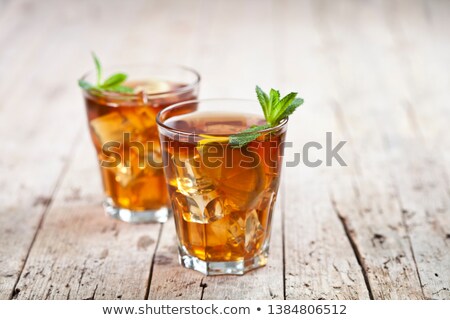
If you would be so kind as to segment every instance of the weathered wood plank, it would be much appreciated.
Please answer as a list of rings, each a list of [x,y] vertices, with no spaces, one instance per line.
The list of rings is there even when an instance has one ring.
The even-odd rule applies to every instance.
[[[59,148],[64,147],[64,143],[72,142],[76,129],[62,128],[63,122],[59,120],[72,109],[64,110],[61,106],[61,96],[55,95],[54,90],[49,86],[50,78],[45,78],[37,82],[37,75],[34,71],[29,78],[24,73],[20,74],[22,80],[17,82],[14,90],[0,97],[1,123],[0,133],[9,139],[3,147],[0,172],[0,198],[2,205],[0,219],[0,298],[7,298],[11,296],[13,288],[16,282],[43,212],[49,204],[56,180],[65,163]],[[52,66],[57,67],[46,74],[62,78],[56,70],[65,64],[64,60],[53,57],[36,61],[38,73],[45,74],[45,70]],[[52,37],[48,39],[46,53],[55,48],[56,42],[59,38]],[[7,61],[11,61],[12,74],[18,70],[14,68],[20,61],[11,60],[3,56],[1,61],[8,65]],[[60,53],[69,55],[73,48],[67,47],[60,47]],[[30,87],[35,89],[30,100],[24,97],[30,97]],[[10,68],[2,69],[2,74],[8,74]],[[67,140],[63,143],[57,144],[64,140],[58,140],[58,136]],[[27,25],[28,30],[33,29],[34,25]],[[48,144],[53,139],[54,145]],[[51,153],[53,158],[47,159]],[[67,87],[57,89],[62,91]],[[42,110],[49,112],[45,114]]]
[[[341,107],[341,113],[353,133],[351,141],[357,143],[355,155],[360,159],[359,174],[356,180],[357,193],[362,204],[360,214],[364,217],[374,211],[364,203],[376,203],[377,216],[372,215],[370,224],[366,222],[358,223],[362,218],[351,216],[350,224],[357,224],[352,230],[366,260],[368,277],[375,297],[384,298],[447,298],[449,280],[447,276],[450,263],[446,254],[446,234],[449,229],[448,192],[440,160],[430,162],[429,156],[431,152],[424,147],[423,135],[419,132],[413,112],[415,108],[422,110],[420,102],[426,103],[427,125],[423,128],[425,132],[444,132],[446,127],[442,125],[448,117],[448,112],[444,112],[438,101],[444,97],[425,85],[410,87],[425,78],[442,80],[449,76],[441,68],[434,68],[427,62],[436,63],[436,57],[419,57],[416,50],[427,52],[437,44],[441,47],[439,32],[427,31],[425,14],[422,5],[413,5],[391,8],[388,18],[391,34],[396,50],[389,49],[367,36],[367,67],[358,69],[357,73],[366,75],[360,85],[366,94],[371,92],[372,100],[365,102],[356,95],[356,100],[350,95],[354,87],[345,88],[346,80],[341,78],[336,82],[344,85],[338,87],[342,97],[346,97],[346,104]],[[374,236],[372,244],[383,248],[370,253],[370,243],[362,241],[360,224],[379,231]],[[357,56],[341,55],[337,52],[338,59],[342,61],[342,70],[348,70],[361,65]],[[372,263],[377,269],[370,268],[370,261],[377,257],[381,258],[383,254],[387,257],[383,273],[378,258]],[[428,141],[438,142],[441,147],[449,144],[435,136]],[[412,33],[410,40],[404,37],[405,29]],[[442,59],[439,66],[448,64]],[[430,33],[437,37],[430,41]],[[384,223],[377,220],[383,216]],[[370,106],[370,110],[365,109],[366,104]],[[344,204],[342,210],[349,209]],[[438,88],[444,83],[439,81]],[[399,24],[405,27],[399,30]],[[383,56],[383,63],[378,59]],[[362,40],[354,42],[363,44]],[[369,188],[364,186],[378,186]]]
[[[35,66],[32,72],[23,69],[14,91],[0,97],[0,122],[0,134],[9,138],[3,146],[0,170],[0,200],[2,204],[0,218],[0,298],[6,299],[12,296],[15,284],[20,275],[30,247],[34,240],[38,226],[52,199],[52,195],[58,180],[68,159],[81,123],[85,122],[85,113],[80,93],[76,88],[76,79],[90,62],[80,63],[79,58],[81,51],[85,56],[91,47],[93,41],[104,48],[112,48],[120,44],[120,33],[112,30],[126,30],[116,22],[130,19],[139,9],[139,4],[116,11],[118,20],[112,19],[106,27],[110,27],[109,34],[114,34],[115,42],[104,36],[105,30],[102,24],[105,19],[91,16],[87,22],[81,16],[69,23],[58,22],[59,28],[47,35],[42,54],[32,58]],[[59,2],[59,6],[52,7],[52,17],[62,19],[70,15],[71,11],[79,12],[88,9],[88,2],[77,2],[68,8]],[[75,35],[82,38],[78,43],[70,38]],[[104,5],[115,7],[120,3],[116,1]],[[95,33],[93,30],[99,22],[100,26]],[[35,24],[26,26],[33,29]],[[44,20],[49,17],[41,16]]]
[[[2,47],[0,54],[0,96],[8,97],[21,90],[20,86],[29,75],[34,73],[39,66],[38,59],[43,59],[47,52],[46,47],[52,39],[48,36],[54,33],[60,21],[55,12],[51,10],[53,4],[48,1],[37,2],[26,0],[20,0],[9,3],[6,8],[0,10],[0,43]],[[0,103],[0,110],[4,105],[4,103]]]
[[[377,166],[371,166],[369,158],[365,158],[363,165],[381,180],[387,173],[394,182],[394,190],[385,188],[385,198],[389,189],[392,197],[398,201],[394,211],[390,211],[390,216],[385,219],[390,222],[394,213],[401,209],[402,228],[407,232],[403,240],[408,240],[421,287],[422,294],[417,290],[409,289],[402,298],[449,298],[448,287],[448,273],[450,262],[448,255],[448,243],[447,236],[450,230],[448,185],[445,180],[443,167],[439,160],[432,156],[417,134],[414,124],[409,122],[408,114],[401,104],[391,104],[389,112],[391,116],[387,119],[383,114],[371,115],[375,123],[365,120],[366,128],[383,132],[385,148],[379,152],[386,158],[384,162],[385,173],[380,169],[384,166],[381,160]],[[406,286],[416,278],[408,267],[403,265],[403,275],[408,276],[402,287]],[[380,231],[373,241],[384,247],[390,238]],[[410,257],[401,255],[394,261],[404,264]],[[366,116],[360,114],[359,118],[353,117],[352,123],[356,123]],[[395,282],[390,279],[391,291],[393,291]],[[380,292],[385,296],[388,289]],[[396,225],[388,224],[393,230]],[[377,157],[372,155],[372,159]],[[411,294],[415,291],[416,295]]]
[[[404,215],[411,241],[425,297],[431,299],[450,299],[450,277],[449,273],[450,267],[449,245],[450,231],[450,199],[448,185],[445,179],[443,167],[434,157],[417,155],[417,149],[426,149],[422,144],[413,144],[404,150],[402,155],[398,160],[403,162],[402,166],[393,172],[395,179],[400,187],[398,191]],[[414,157],[414,161],[408,160]]]
[[[450,140],[447,132],[450,119],[450,109],[448,108],[450,79],[448,71],[450,67],[450,47],[445,39],[450,37],[450,24],[448,17],[450,6],[448,2],[431,1],[424,6],[405,7],[405,14],[398,19],[392,21],[392,29],[403,49],[408,49],[409,55],[398,54],[398,63],[402,71],[399,81],[405,82],[405,97],[402,107],[396,112],[408,121],[400,134],[389,131],[389,142],[396,150],[397,160],[393,166],[393,175],[398,184],[398,191],[416,262],[425,297],[429,299],[450,299],[450,257],[449,253],[450,233],[450,190],[449,186],[450,158]],[[407,3],[402,1],[403,6]]]
[[[320,11],[323,23],[322,32],[324,38],[332,40],[329,57],[325,62],[328,69],[337,66],[330,74],[335,92],[331,105],[335,106],[336,118],[339,125],[334,132],[345,137],[349,141],[342,153],[352,163],[346,171],[332,171],[333,181],[330,186],[334,204],[362,266],[369,289],[374,299],[421,299],[423,296],[414,259],[396,190],[396,186],[392,181],[388,168],[392,165],[392,156],[386,151],[383,132],[379,123],[373,120],[379,115],[393,115],[390,111],[398,102],[398,92],[392,92],[384,86],[385,80],[399,70],[390,68],[390,74],[384,73],[386,60],[393,60],[388,40],[394,37],[384,21],[383,14],[386,9],[385,3],[360,4],[348,7],[348,3],[337,3]],[[393,125],[398,125],[402,118],[394,120]],[[353,31],[358,25],[358,32]]]
[[[287,191],[284,234],[285,239],[286,289],[286,299],[369,299],[368,293],[361,270],[344,230],[335,214],[328,194],[327,181],[317,174],[317,170],[304,169],[297,172],[302,174],[293,177],[293,171],[286,175],[287,179]],[[289,190],[294,190],[301,188],[301,194],[289,193]]]
[[[71,160],[70,168],[46,215],[28,258],[21,277],[17,285],[14,298],[21,299],[143,299],[146,293],[151,261],[156,245],[160,224],[133,225],[116,221],[106,216],[99,204],[103,197],[100,178],[95,160],[96,156],[85,131]]]
[[[337,211],[360,258],[371,291],[375,299],[423,299],[423,296],[412,251],[411,251],[407,227],[404,223],[402,210],[397,193],[397,188],[392,180],[390,171],[386,170],[394,159],[384,148],[383,136],[380,132],[380,124],[368,119],[368,111],[349,111],[351,102],[346,104],[346,111],[339,111],[344,129],[347,133],[340,133],[349,140],[348,152],[341,152],[345,159],[352,159],[353,165],[347,174],[335,177],[337,182],[331,185],[333,199]],[[363,135],[364,130],[359,130],[357,123],[364,123],[370,136]]]
[[[285,170],[286,194],[284,225],[286,299],[368,299],[369,295],[360,266],[344,229],[334,210],[329,194],[329,184],[333,182],[327,172],[332,169],[325,166],[325,159],[322,151],[315,152],[313,148],[309,155],[309,160],[314,161],[319,158],[324,161],[320,167],[310,168],[303,163]],[[288,85],[289,90],[298,89],[305,100],[305,106],[290,119],[288,141],[294,142],[294,147],[286,151],[286,161],[293,161],[295,153],[301,153],[301,160],[305,160],[302,148],[309,141],[321,143],[325,149],[325,135],[327,131],[333,132],[335,125],[334,115],[330,113],[327,107],[335,90],[329,74],[335,70],[329,68],[327,62],[334,44],[326,34],[321,33],[317,25],[322,22],[316,12],[320,11],[312,3],[298,2],[289,2],[290,10],[280,10],[281,15],[277,20],[283,23],[275,32],[279,36],[280,46],[280,60],[283,67],[280,71],[284,85]],[[292,41],[293,33],[298,40]]]
[[[333,168],[325,167],[325,159],[322,152],[312,152],[308,155],[311,162],[317,158],[324,161],[320,167],[306,167],[304,163],[286,170],[286,194],[284,230],[285,244],[286,284],[286,299],[367,299],[371,296],[367,288],[357,252],[353,249],[353,244],[335,211],[329,192],[332,184],[336,184],[345,190],[346,186],[341,184],[329,171],[337,171],[336,175],[340,177],[346,174],[347,169],[340,167]],[[333,132],[333,142],[343,138],[333,127],[333,115],[327,112],[327,108],[323,102],[315,102],[310,99],[308,105],[312,111],[303,110],[298,119],[297,129],[290,127],[291,133],[296,136],[293,152],[288,152],[287,158],[290,162],[294,157],[294,152],[301,152],[301,147],[309,141],[321,143],[325,149],[325,132]],[[355,165],[350,159],[344,157],[350,166]]]

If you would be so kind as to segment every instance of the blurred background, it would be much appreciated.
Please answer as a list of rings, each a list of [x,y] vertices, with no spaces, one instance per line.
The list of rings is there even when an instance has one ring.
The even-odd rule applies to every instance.
[[[0,298],[177,298],[227,298],[230,291],[235,298],[338,298],[342,299],[449,298],[450,180],[450,137],[448,133],[450,90],[450,1],[440,0],[293,1],[284,0],[236,1],[204,1],[98,0],[64,1],[0,0],[0,133],[3,138],[0,157]],[[175,246],[172,227],[124,225],[106,220],[101,209],[102,192],[93,148],[90,144],[83,101],[76,80],[93,67],[90,52],[95,51],[105,65],[165,62],[187,65],[199,71],[202,77],[200,98],[223,97],[254,98],[254,86],[279,88],[281,92],[298,91],[305,103],[290,120],[288,139],[298,147],[287,151],[287,159],[307,141],[325,142],[325,132],[333,132],[333,141],[347,140],[341,155],[349,166],[307,168],[302,165],[285,170],[279,209],[275,223],[270,267],[234,281],[206,279],[179,269],[173,250]],[[128,245],[147,235],[151,238],[141,247],[130,249]],[[310,155],[324,160],[324,149]],[[110,248],[108,258],[100,259],[104,247]]]

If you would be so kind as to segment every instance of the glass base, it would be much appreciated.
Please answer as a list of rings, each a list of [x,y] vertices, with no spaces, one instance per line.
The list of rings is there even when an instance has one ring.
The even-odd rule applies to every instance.
[[[125,222],[134,223],[162,223],[166,222],[171,214],[171,210],[167,207],[163,207],[159,209],[153,210],[135,211],[118,207],[114,203],[112,199],[108,197],[103,203],[103,206],[107,215],[114,218]]]
[[[196,257],[189,255],[185,249],[186,248],[179,248],[179,263],[186,268],[200,272],[206,275],[242,275],[257,268],[265,266],[267,264],[268,254],[268,249],[250,259],[239,261],[204,261]]]

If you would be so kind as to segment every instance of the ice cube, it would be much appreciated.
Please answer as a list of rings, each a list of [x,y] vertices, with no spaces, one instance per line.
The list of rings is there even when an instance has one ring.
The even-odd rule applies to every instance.
[[[187,159],[183,159],[172,157],[176,168],[178,190],[182,193],[186,195],[194,195],[200,193],[209,192],[215,189],[212,179],[206,175],[202,175],[202,170],[200,162],[200,158],[198,152],[192,157],[188,157]]]
[[[123,132],[133,132],[134,128],[132,123],[128,121],[121,113],[117,112],[113,112],[106,115],[102,116],[90,121],[90,125],[93,129],[101,145],[111,141],[116,141],[120,142],[123,141]]]
[[[122,111],[122,116],[132,125],[134,132],[143,133],[150,133],[154,131],[147,131],[151,128],[156,126],[156,118],[155,111],[152,107],[144,106],[145,107],[134,108],[130,108],[130,110],[126,110]],[[156,127],[153,135],[157,136],[156,135]]]
[[[148,107],[143,107],[138,109],[134,108],[126,111],[117,112],[113,112],[95,119],[90,122],[90,124],[94,131],[101,145],[111,141],[123,142],[125,132],[131,134],[132,141],[138,141],[145,142],[152,137],[156,137],[156,130],[151,129],[156,126],[154,112]]]
[[[183,211],[183,217],[185,221],[205,224],[222,218],[225,214],[222,200],[214,184],[214,180],[208,175],[208,171],[202,166],[199,153],[195,152],[192,156],[185,155],[184,157],[176,156],[172,156],[176,170],[176,179],[178,192],[185,196],[184,200],[180,198],[177,200],[188,209]]]
[[[190,212],[188,217],[192,221],[199,223],[209,223],[221,219],[224,215],[222,202],[216,191],[212,191],[207,193],[201,193],[189,196],[193,202],[189,208]]]
[[[121,162],[115,169],[114,167],[115,175],[115,179],[122,187],[126,187],[130,184],[134,177],[132,170],[130,166],[124,166]]]
[[[207,237],[207,246],[230,246],[234,248],[239,246],[243,247],[245,240],[245,220],[243,217],[242,213],[234,212],[227,215],[223,218],[215,222],[208,224],[207,229],[208,230]]]
[[[131,184],[135,182],[140,178],[145,176],[149,174],[149,170],[148,166],[146,166],[144,162],[140,160],[138,154],[134,152],[130,151],[129,156],[126,160],[125,157],[122,158],[120,163],[115,167],[111,168],[114,172],[115,176],[115,180],[123,187],[130,187]]]
[[[228,228],[229,236],[227,243],[229,245],[236,246],[242,244],[244,244],[245,240],[245,222],[243,218],[241,213],[236,212],[228,215],[228,220],[229,218],[230,223]]]
[[[245,229],[245,247],[247,251],[251,251],[258,248],[257,247],[264,236],[265,231],[259,220],[258,215],[256,210],[252,210],[251,212],[247,213]]]
[[[221,200],[217,193],[213,191],[206,193],[201,193],[189,195],[185,195],[178,191],[173,194],[172,198],[175,209],[180,215],[180,212],[185,221],[203,224],[211,223],[220,219],[224,216],[224,213]]]

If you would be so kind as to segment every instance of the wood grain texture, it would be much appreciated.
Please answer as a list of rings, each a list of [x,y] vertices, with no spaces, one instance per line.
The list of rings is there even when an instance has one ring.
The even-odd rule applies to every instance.
[[[80,53],[87,57],[88,49],[80,47],[79,43],[70,40],[71,35],[85,35],[80,41],[89,47],[92,40],[105,48],[111,48],[119,42],[120,37],[116,35],[116,42],[101,40],[103,29],[99,27],[97,35],[87,32],[105,19],[93,17],[87,20],[79,15],[88,9],[88,2],[84,1],[77,2],[71,7],[63,6],[59,3],[43,1],[41,4],[25,2],[20,6],[17,13],[21,28],[25,28],[24,34],[19,33],[18,38],[23,40],[12,41],[8,50],[1,52],[7,55],[11,51],[11,57],[2,56],[2,86],[9,79],[3,76],[10,73],[19,79],[13,90],[3,94],[0,104],[1,119],[0,133],[9,140],[3,145],[0,170],[0,200],[2,204],[0,218],[0,298],[12,297],[15,285],[20,275],[39,226],[48,207],[70,157],[70,153],[76,141],[76,136],[85,120],[83,104],[79,91],[75,84],[80,72],[88,68],[78,61]],[[20,65],[27,62],[27,58],[20,55],[26,45],[28,37],[32,38],[50,26],[53,30],[46,34],[45,41],[36,55],[31,55],[30,68],[21,69]],[[137,5],[122,11],[118,21],[134,15],[140,9]],[[30,9],[36,21],[26,24]],[[7,44],[12,31],[3,39]],[[114,6],[118,3],[112,1],[109,5]],[[77,15],[71,16],[74,9]]]
[[[100,176],[96,174],[95,152],[91,146],[86,131],[72,159],[68,172],[47,213],[29,255],[20,280],[15,289],[14,299],[144,299],[148,284],[149,268],[156,245],[160,228],[160,224],[133,225],[116,221],[107,217],[99,205],[103,197],[101,190]]]
[[[284,227],[286,299],[366,299],[370,298],[361,267],[339,218],[336,214],[329,193],[329,184],[333,182],[329,174],[331,168],[326,166],[324,150],[312,151],[306,154],[303,148],[308,142],[318,142],[325,148],[326,133],[335,131],[335,120],[328,107],[335,89],[330,76],[322,76],[331,72],[327,61],[333,54],[332,40],[317,27],[321,22],[315,7],[315,2],[289,3],[291,10],[278,9],[283,24],[279,26],[276,33],[282,35],[282,63],[283,67],[280,71],[283,85],[300,89],[300,95],[306,100],[305,105],[290,120],[287,140],[293,142],[293,147],[286,149],[286,161],[290,163],[298,156],[301,162],[293,167],[288,166],[285,171],[286,196],[285,201]],[[307,167],[305,160],[315,161],[320,160],[324,162],[318,167]],[[303,41],[293,41],[288,35],[294,33]],[[337,167],[339,174],[345,173],[343,168]],[[298,24],[296,18],[305,21],[303,25]]]
[[[337,69],[331,76],[336,91],[332,98],[331,106],[335,111],[329,115],[337,120],[337,127],[332,131],[348,140],[347,148],[341,153],[352,163],[346,172],[333,171],[333,181],[330,185],[334,205],[363,268],[369,290],[374,299],[424,299],[421,287],[413,252],[410,245],[408,227],[404,223],[402,209],[397,193],[398,186],[393,182],[390,170],[395,159],[385,143],[384,118],[389,116],[391,127],[401,126],[402,117],[391,112],[398,104],[398,96],[389,93],[395,87],[387,88],[385,82],[388,77],[397,78],[400,71],[392,67],[389,62],[396,58],[394,53],[386,50],[386,39],[394,38],[392,32],[382,20],[382,9],[387,9],[385,4],[374,3],[362,6],[353,6],[349,8],[341,4],[320,11],[323,21],[330,22],[322,30],[324,37],[332,38],[338,48],[324,63],[330,68],[337,64]],[[358,32],[351,32],[355,25],[359,27]],[[379,92],[385,93],[382,97],[378,96]],[[383,61],[378,58],[383,55]]]
[[[329,193],[330,185],[337,182],[348,197],[349,192],[344,185],[332,179],[330,171],[337,170],[340,176],[345,175],[345,168],[339,167],[335,168],[325,167],[324,152],[312,152],[307,155],[303,152],[304,161],[308,155],[309,161],[315,161],[317,156],[324,163],[318,167],[307,167],[304,162],[294,167],[287,167],[285,173],[286,195],[284,207],[284,227],[286,299],[370,299],[370,292],[366,285],[363,271],[345,229],[336,213]],[[296,129],[290,131],[289,136],[294,135],[301,138],[297,138],[292,149],[287,150],[286,157],[289,164],[295,158],[295,154],[302,150],[302,147],[311,141],[321,143],[325,149],[325,131],[333,132],[332,117],[327,116],[326,112],[327,108],[323,104],[310,101],[310,105],[316,105],[312,117],[322,120],[319,127],[316,121],[304,122]],[[304,110],[303,115],[308,113]]]
[[[296,188],[293,179],[302,183],[302,196],[289,194],[286,199],[285,224],[284,234],[285,240],[286,288],[286,299],[368,299],[369,295],[360,267],[343,228],[334,212],[330,199],[325,181],[320,181],[313,175],[302,170],[302,178],[286,179],[287,189]]]
[[[421,45],[414,48],[407,59],[399,59],[405,86],[406,96],[399,114],[408,120],[403,134],[391,131],[389,137],[391,144],[396,143],[400,135],[405,143],[397,144],[402,163],[394,173],[394,177],[401,187],[398,191],[404,212],[405,222],[408,226],[412,245],[425,297],[429,299],[450,299],[450,257],[448,253],[450,228],[450,193],[448,174],[450,166],[450,140],[446,132],[450,118],[448,104],[441,100],[444,95],[448,95],[450,80],[448,72],[436,67],[436,63],[444,65],[450,60],[442,52],[447,48],[443,42],[439,41],[441,37],[450,35],[449,29],[444,27],[447,22],[449,10],[445,10],[441,2],[426,7],[426,11],[409,8],[408,14],[392,26],[402,44],[408,45],[417,40]]]
[[[411,249],[409,239],[408,228],[403,219],[403,210],[397,194],[397,186],[392,180],[391,171],[386,169],[395,160],[384,146],[383,137],[380,133],[382,125],[376,122],[365,120],[364,123],[369,136],[361,134],[364,130],[357,130],[358,125],[352,125],[350,130],[347,123],[358,123],[367,117],[367,112],[346,112],[344,117],[339,110],[342,121],[343,130],[351,131],[346,137],[353,148],[342,153],[346,158],[352,160],[354,164],[347,175],[334,176],[338,183],[332,183],[331,192],[336,210],[344,225],[359,257],[365,273],[369,288],[375,299],[424,299],[414,258],[414,253]],[[353,150],[361,150],[370,141],[370,150],[356,154]]]
[[[397,61],[401,74],[397,80],[404,84],[404,95],[396,113],[400,119],[406,119],[403,126],[389,127],[387,139],[396,156],[393,168],[393,176],[398,185],[398,192],[414,255],[425,299],[450,299],[450,255],[448,255],[450,234],[450,198],[448,174],[450,166],[450,145],[447,131],[450,118],[448,104],[441,100],[448,92],[450,78],[446,68],[438,67],[448,65],[449,61],[448,55],[443,54],[449,48],[448,43],[440,39],[450,36],[450,31],[447,26],[450,8],[442,2],[437,1],[414,6],[405,6],[405,2],[400,2],[397,11],[405,7],[406,13],[399,19],[393,19],[391,27],[401,48],[411,50],[409,55],[398,54]]]
[[[62,37],[56,35],[48,38],[47,46],[42,49],[45,54],[31,70],[17,71],[22,61],[21,51],[33,36],[38,36],[51,22],[55,23],[54,14],[47,16],[45,12],[46,6],[37,12],[33,20],[40,16],[45,22],[38,27],[24,23],[28,17],[27,3],[23,3],[17,15],[24,14],[24,20],[20,20],[18,39],[12,41],[8,49],[2,52],[2,88],[8,88],[9,81],[17,82],[14,89],[5,91],[2,96],[0,133],[9,139],[2,149],[0,176],[0,200],[2,204],[0,218],[0,266],[0,297],[5,298],[10,297],[15,283],[19,276],[42,216],[51,201],[55,186],[66,161],[66,155],[78,129],[76,126],[67,127],[62,120],[67,115],[77,122],[79,118],[73,115],[75,104],[67,103],[67,109],[61,108],[61,104],[75,96],[66,91],[69,85],[54,84],[54,77],[68,80],[60,71],[71,63],[61,57],[56,58],[48,54],[58,46],[62,55],[70,58],[74,49],[74,44],[56,45]],[[13,30],[10,30],[2,40],[8,42]],[[30,51],[35,43],[30,41]],[[56,90],[66,95],[54,94]],[[37,91],[30,93],[29,88],[33,88]],[[28,107],[23,106],[29,104],[32,99],[32,106]],[[9,72],[13,75],[11,79],[7,76]],[[52,77],[41,77],[42,73]],[[21,81],[16,81],[15,77],[20,77]],[[54,155],[48,160],[48,154]],[[15,55],[18,60],[14,60]]]
[[[437,0],[317,1],[272,0],[224,1],[188,0],[151,1],[135,0],[129,6],[120,1],[61,1],[0,0],[0,134],[4,137],[0,157],[0,299],[370,299],[450,299],[450,139],[448,134],[450,89],[450,2]],[[133,226],[106,219],[100,205],[102,194],[95,158],[87,134],[83,104],[75,79],[92,66],[88,53],[95,50],[105,64],[158,61],[192,66],[202,74],[201,97],[236,97],[253,98],[253,85],[280,88],[282,92],[298,89],[306,104],[290,119],[288,138],[295,147],[286,149],[286,161],[292,161],[305,143],[315,140],[325,146],[325,132],[332,132],[334,145],[340,140],[348,140],[341,154],[349,166],[286,167],[273,230],[269,265],[241,277],[227,276],[207,277],[180,267],[177,261],[175,232],[172,220],[164,225]],[[323,149],[309,153],[311,160],[326,159]]]

